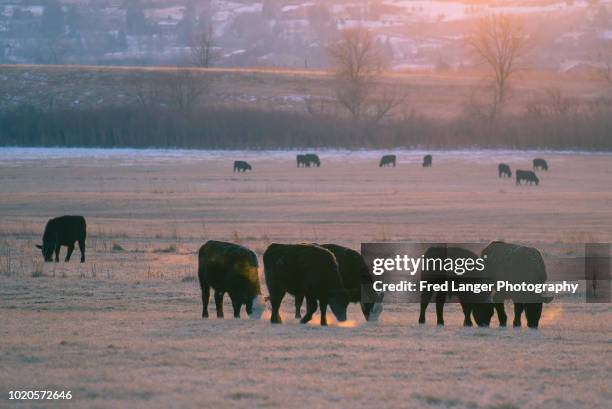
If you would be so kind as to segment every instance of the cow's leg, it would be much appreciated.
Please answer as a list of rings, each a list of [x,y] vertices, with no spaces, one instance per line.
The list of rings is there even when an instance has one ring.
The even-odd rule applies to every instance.
[[[295,299],[295,317],[296,319],[300,319],[301,317],[301,308],[303,303],[304,297],[304,296],[300,294],[296,294]]]
[[[319,302],[320,314],[321,312],[320,325],[322,326],[326,326],[328,325],[326,317],[326,312],[328,304],[327,301],[320,300]]]
[[[285,294],[283,291],[282,293],[276,294],[275,295],[271,294],[270,295],[270,300],[272,308],[271,321],[272,324],[278,323],[278,324],[282,323],[282,320],[279,311],[282,300]]]
[[[502,302],[500,303],[494,303],[494,307],[497,313],[498,318],[500,327],[506,327],[507,323],[507,316],[505,312],[504,303]]]
[[[442,326],[444,325],[443,311],[446,297],[446,293],[442,291],[436,293],[436,309],[437,321],[437,325]]]
[[[541,319],[542,307],[542,303],[528,303],[524,305],[525,314],[527,321],[527,325],[529,328],[536,329],[538,328],[540,317]]]
[[[71,244],[67,246],[67,251],[65,259],[65,262],[69,262],[71,256],[74,249],[75,248],[74,243]]]
[[[365,303],[361,302],[360,304],[362,312],[367,322],[369,315],[373,307],[374,303]]]
[[[58,243],[57,242],[54,249],[55,255],[55,262],[59,262],[59,257],[61,245]]]
[[[202,295],[201,295],[203,307],[202,316],[202,318],[208,318],[209,316],[208,311],[208,307],[210,295],[210,288],[206,282],[201,282],[201,289]]]
[[[239,319],[240,317],[240,312],[242,305],[242,304],[237,298],[239,297],[232,297],[231,293],[230,296],[231,299],[234,312],[234,318]]]
[[[514,305],[514,316],[513,327],[521,327],[521,316],[524,309],[524,304],[515,302]]]
[[[252,309],[253,305],[253,299],[249,300],[245,303],[245,308],[248,316],[251,316],[253,311]]]
[[[462,324],[466,327],[472,327],[473,325],[471,318],[471,314],[473,309],[473,305],[470,303],[463,303],[462,301],[461,305],[464,315],[464,324]]]
[[[78,241],[78,244],[81,255],[81,263],[84,263],[85,261],[85,251],[86,247],[85,245],[85,241],[84,239]]]
[[[302,318],[301,323],[304,324],[308,323],[312,318],[313,314],[316,312],[317,308],[317,299],[311,296],[306,296],[306,300],[307,308],[306,315]]]
[[[214,297],[215,299],[216,310],[217,314],[217,318],[224,318],[223,305],[223,299],[224,293],[219,291],[215,291]]]
[[[421,303],[420,307],[419,324],[425,324],[426,320],[426,318],[425,313],[428,305],[434,293],[430,291],[426,291],[421,293]]]

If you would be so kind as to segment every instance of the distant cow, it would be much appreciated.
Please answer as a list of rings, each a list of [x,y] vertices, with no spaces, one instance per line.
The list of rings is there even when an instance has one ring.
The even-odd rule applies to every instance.
[[[319,158],[318,155],[314,154],[298,154],[296,157],[297,165],[298,169],[300,167],[309,167],[313,166],[320,167],[321,163]]]
[[[522,180],[526,182],[526,184],[531,184],[535,183],[537,186],[539,183],[539,179],[533,171],[521,170],[516,170],[516,183],[517,185],[521,184]]]
[[[366,300],[362,300],[362,285],[367,283],[365,290],[371,292],[367,295],[368,301],[378,299],[378,295],[374,291],[371,286],[372,280],[370,276],[368,267],[360,253],[349,248],[333,244],[324,244],[320,246],[325,248],[333,253],[337,261],[344,288],[347,292],[349,302],[360,303],[363,315],[367,321],[377,321],[383,307],[382,302],[366,302]],[[301,308],[304,296],[296,296],[295,303],[296,310],[295,313],[295,318],[301,318]]]
[[[485,274],[475,270],[470,272],[464,271],[456,274],[457,268],[453,271],[446,270],[442,267],[446,260],[452,259],[455,266],[459,264],[457,260],[463,259],[463,266],[467,265],[465,260],[472,260],[470,264],[474,266],[478,257],[475,253],[465,249],[456,247],[430,247],[424,255],[424,260],[430,260],[431,265],[427,270],[422,268],[421,279],[428,283],[441,284],[450,281],[457,283],[486,283]],[[450,292],[436,292],[436,312],[438,325],[444,325],[443,310],[447,296],[454,295],[459,299],[464,315],[464,326],[472,326],[472,314],[478,326],[488,326],[493,313],[493,307],[490,301],[490,294],[486,292],[477,294],[473,292]],[[428,305],[433,295],[433,291],[422,291],[421,300],[419,323],[425,324],[425,313]],[[433,262],[439,259],[443,261]]]
[[[252,318],[259,319],[263,313],[264,305],[261,295],[258,271],[258,262],[255,253],[244,247],[236,244],[212,240],[207,242],[199,249],[198,258],[198,276],[200,284],[203,308],[202,313],[202,318],[208,318],[208,306],[210,295],[210,288],[214,289],[214,295],[217,317],[223,318],[223,299],[225,292],[229,294],[232,304],[235,318],[239,318],[242,305],[246,305],[246,312]]]
[[[546,171],[548,170],[548,166],[547,161],[541,158],[537,158],[533,160],[533,170],[542,170]]]
[[[498,173],[500,178],[503,177],[507,177],[511,178],[512,177],[512,173],[510,168],[509,165],[508,165],[504,163],[500,163],[498,166]]]
[[[507,281],[514,283],[544,283],[547,279],[547,275],[544,261],[540,252],[534,248],[501,242],[492,242],[482,252],[482,257],[486,257],[485,270],[486,275],[490,280]],[[528,327],[533,328],[538,327],[542,311],[542,302],[551,302],[551,298],[546,298],[538,294],[514,292],[496,292],[492,298],[498,315],[500,326],[505,326],[507,319],[504,309],[504,300],[512,299],[514,303],[514,316],[513,327],[521,327],[521,314],[525,312]]]
[[[84,217],[80,216],[61,216],[48,221],[43,234],[43,241],[42,245],[36,245],[37,248],[41,249],[45,261],[50,263],[53,259],[53,254],[55,251],[55,262],[59,262],[60,247],[64,246],[68,247],[65,262],[69,261],[75,246],[75,242],[78,242],[81,255],[81,263],[85,262],[86,223]]]
[[[425,155],[423,159],[423,163],[422,166],[425,167],[431,167],[432,165],[432,155],[428,155],[430,154],[426,155]]]
[[[390,166],[396,167],[396,155],[385,155],[380,159],[379,166],[379,167]]]
[[[252,169],[251,165],[248,162],[244,161],[235,161],[233,171],[236,172],[242,172],[251,171]]]
[[[348,302],[348,295],[344,288],[335,257],[329,250],[310,244],[298,244],[294,245],[278,244],[271,244],[263,255],[266,284],[269,292],[272,309],[271,323],[282,323],[279,311],[280,305],[286,292],[298,297],[306,296],[307,312],[300,322],[304,324],[310,321],[317,308],[318,300],[321,314],[321,325],[327,325],[326,312],[328,304],[338,321],[345,321]]]

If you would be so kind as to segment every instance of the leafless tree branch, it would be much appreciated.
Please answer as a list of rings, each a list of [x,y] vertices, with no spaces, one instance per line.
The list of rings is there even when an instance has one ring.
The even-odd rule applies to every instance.
[[[479,61],[487,66],[491,73],[493,87],[490,111],[490,117],[495,118],[499,113],[503,104],[506,99],[511,77],[519,68],[519,64],[525,55],[528,47],[528,37],[525,33],[521,24],[515,17],[507,15],[492,15],[481,18],[478,22],[473,33],[467,40],[468,47]]]

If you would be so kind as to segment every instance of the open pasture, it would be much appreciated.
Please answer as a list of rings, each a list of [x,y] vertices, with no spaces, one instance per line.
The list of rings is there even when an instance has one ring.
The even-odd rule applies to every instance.
[[[484,242],[496,239],[553,243],[612,242],[612,154],[493,151],[430,152],[320,151],[321,168],[296,168],[295,152],[212,152],[2,148],[0,156],[0,407],[38,407],[36,402],[7,402],[8,390],[41,389],[72,390],[73,401],[58,403],[62,407],[185,407],[338,407],[490,408],[607,408],[610,397],[612,310],[609,304],[552,303],[545,306],[539,331],[505,328],[463,329],[459,305],[448,305],[446,328],[435,328],[432,308],[427,326],[417,325],[418,305],[386,305],[379,324],[365,323],[357,305],[350,306],[348,324],[319,328],[317,319],[302,327],[293,318],[293,298],[287,295],[281,311],[285,324],[271,327],[268,311],[260,321],[202,319],[196,272],[198,247],[210,238],[238,242],[254,250],[260,256],[271,242],[333,242],[358,249],[362,241]],[[70,263],[43,263],[38,245],[47,219],[64,214],[81,214],[88,220],[87,261],[81,265],[77,248]],[[516,186],[514,179],[497,178],[497,163],[508,163],[512,169],[530,169],[534,157],[546,158],[551,170],[538,172],[539,186]],[[397,154],[397,167],[378,168],[381,155]],[[247,160],[253,172],[233,173],[233,160]],[[421,165],[424,154],[433,153],[433,166],[424,170]],[[232,311],[226,296],[225,311]]]

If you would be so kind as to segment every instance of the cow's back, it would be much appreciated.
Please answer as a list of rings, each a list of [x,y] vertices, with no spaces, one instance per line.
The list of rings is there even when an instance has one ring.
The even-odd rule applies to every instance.
[[[301,294],[307,291],[314,292],[334,290],[339,290],[343,288],[335,257],[330,251],[316,245],[304,244],[287,245],[283,244],[271,244],[263,255],[264,262],[266,283],[270,292],[277,288],[281,288],[292,295]]]
[[[45,229],[43,236],[43,242],[50,240],[54,242],[56,237],[61,245],[71,245],[78,241],[84,241],[86,238],[86,222],[84,216],[70,215],[65,215],[49,220]]]
[[[227,291],[237,285],[252,286],[251,290],[259,292],[258,264],[256,255],[250,250],[242,246],[232,243],[211,240],[206,243],[199,249],[198,256],[198,271],[199,279],[207,282],[210,286],[219,291]]]
[[[362,281],[370,278],[367,265],[360,253],[352,249],[334,244],[325,244],[321,246],[333,253],[337,261],[342,282],[345,289],[349,290],[350,301],[355,302],[360,300],[360,296]]]

